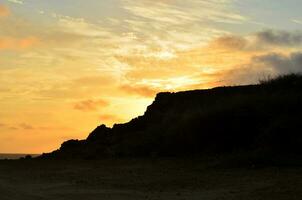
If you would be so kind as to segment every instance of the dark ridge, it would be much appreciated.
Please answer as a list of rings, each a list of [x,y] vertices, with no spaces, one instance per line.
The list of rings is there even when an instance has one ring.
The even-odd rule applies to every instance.
[[[215,155],[229,153],[248,152],[258,156],[266,155],[270,157],[285,155],[302,155],[302,135],[301,128],[302,104],[302,75],[292,74],[273,79],[263,80],[257,85],[222,87],[204,90],[199,90],[171,93],[159,93],[152,104],[148,107],[144,115],[136,118],[125,124],[117,124],[112,128],[108,128],[104,125],[99,126],[90,134],[86,140],[72,140],[63,143],[60,149],[48,154],[44,154],[39,158],[70,159],[95,159],[109,157],[186,156]]]

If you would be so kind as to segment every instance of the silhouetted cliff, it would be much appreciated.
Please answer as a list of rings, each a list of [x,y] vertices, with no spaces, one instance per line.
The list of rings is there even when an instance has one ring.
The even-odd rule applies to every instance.
[[[85,158],[90,159],[115,156],[174,156],[227,153],[236,152],[256,152],[260,154],[296,154],[302,154],[302,134],[301,129],[302,105],[302,75],[288,75],[254,85],[214,88],[214,89],[190,91],[174,93],[159,93],[152,104],[148,107],[144,115],[134,119],[127,123],[114,125],[114,128],[107,128],[104,124],[98,127],[83,141],[73,140],[63,143],[60,149],[49,154],[43,154],[43,158]]]

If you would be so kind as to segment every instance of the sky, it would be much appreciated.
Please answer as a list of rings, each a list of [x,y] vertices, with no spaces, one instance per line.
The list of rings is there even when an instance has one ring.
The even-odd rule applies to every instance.
[[[84,139],[97,125],[104,124],[111,126],[116,123],[124,123],[135,117],[142,115],[157,93],[163,91],[177,91],[210,88],[218,86],[256,83],[261,79],[281,74],[302,72],[302,0],[134,0],[0,0],[0,153],[36,153],[49,152],[58,148],[63,141],[70,139]]]

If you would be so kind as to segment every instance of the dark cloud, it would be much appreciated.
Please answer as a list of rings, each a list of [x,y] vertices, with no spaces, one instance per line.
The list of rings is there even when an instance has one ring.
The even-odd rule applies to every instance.
[[[230,36],[223,36],[218,38],[211,43],[211,45],[215,45],[212,47],[221,47],[229,49],[243,49],[247,47],[248,45],[248,41],[244,37],[232,35],[228,35]]]
[[[255,57],[252,59],[252,63],[259,64],[263,65],[265,67],[269,67],[273,69],[278,73],[282,74],[287,73],[295,73],[302,72],[302,52],[295,52],[288,55],[284,55],[279,53],[271,53],[266,55]]]
[[[275,53],[269,53],[259,56],[254,56],[250,61],[250,62],[245,64],[234,66],[230,69],[214,75],[216,79],[221,81],[218,85],[239,85],[252,84],[259,83],[259,79],[260,81],[269,77],[274,77],[280,75],[288,74],[293,73],[302,73],[302,52],[294,52],[289,54]]]
[[[108,102],[104,100],[100,99],[98,100],[87,100],[79,102],[74,105],[74,109],[84,111],[94,111],[101,107],[105,107],[109,105],[109,102]]]
[[[247,36],[229,35],[220,37],[216,39],[210,43],[210,47],[217,48],[222,48],[230,50],[261,50],[265,49],[269,47],[297,47],[302,45],[302,31],[293,31],[271,30],[264,30],[266,31],[257,32]],[[252,40],[249,38],[253,38]]]
[[[268,30],[264,31],[256,33],[256,36],[259,42],[265,43],[270,45],[285,46],[294,46],[301,45],[302,43],[302,32],[300,31],[293,31],[293,32],[277,30]]]

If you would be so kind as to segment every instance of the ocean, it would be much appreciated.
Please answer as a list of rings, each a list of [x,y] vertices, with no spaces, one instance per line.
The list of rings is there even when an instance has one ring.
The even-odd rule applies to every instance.
[[[0,160],[3,159],[18,159],[26,156],[27,155],[31,155],[33,157],[38,156],[38,154],[0,154]]]

